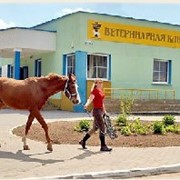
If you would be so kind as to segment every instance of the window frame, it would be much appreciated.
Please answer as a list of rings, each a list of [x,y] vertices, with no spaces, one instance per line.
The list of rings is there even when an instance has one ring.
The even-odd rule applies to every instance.
[[[167,85],[171,84],[171,60],[166,60],[155,58],[154,57],[153,64],[153,73],[152,80],[152,84]],[[160,81],[156,82],[154,80],[154,74],[155,72],[154,65],[155,61],[158,61],[159,63],[163,62],[161,63],[167,63],[166,80],[167,78],[167,80],[163,82],[164,81]],[[160,71],[155,71],[157,72],[160,74],[161,71],[159,70]],[[159,77],[158,78],[159,80]]]
[[[69,72],[75,74],[75,65],[76,67],[75,63],[76,59],[75,53],[70,53],[72,54],[67,54],[66,57],[66,68],[65,72],[66,70],[65,75],[68,75],[69,74],[68,69],[70,66],[72,68],[72,72]],[[74,62],[72,62],[72,66],[68,65],[69,61],[68,60],[69,57],[73,57],[74,55],[74,60],[73,58]]]
[[[86,76],[87,80],[93,80],[97,77],[92,78],[88,77],[88,72],[89,74],[88,68],[89,70],[88,63],[88,56],[92,56],[90,55],[94,56],[97,56],[106,57],[107,59],[106,65],[107,63],[106,72],[106,78],[98,77],[100,78],[104,81],[108,81],[110,77],[110,69],[109,71],[110,67],[110,59],[109,54],[95,53],[90,53],[88,54],[87,55],[87,63],[86,72]],[[97,68],[100,67],[102,68],[102,66],[97,66]]]

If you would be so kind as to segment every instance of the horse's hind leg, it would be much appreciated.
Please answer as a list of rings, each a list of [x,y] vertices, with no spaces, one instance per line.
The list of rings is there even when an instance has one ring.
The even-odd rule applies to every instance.
[[[47,142],[47,150],[52,151],[53,151],[52,145],[51,142],[48,131],[48,127],[44,119],[40,113],[39,110],[35,110],[37,111],[34,111],[34,115],[38,121],[41,125],[45,132],[45,134]]]
[[[0,109],[2,109],[5,105],[1,99],[0,100]]]
[[[25,134],[23,138],[22,137],[23,145],[23,149],[25,150],[29,150],[30,149],[28,145],[27,144],[26,137],[31,126],[34,119],[34,116],[31,111],[30,114],[29,114],[25,129]]]

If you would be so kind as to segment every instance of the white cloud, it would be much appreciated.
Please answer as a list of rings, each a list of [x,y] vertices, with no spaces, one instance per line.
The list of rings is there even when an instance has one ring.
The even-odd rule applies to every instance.
[[[14,22],[10,22],[8,23],[1,19],[0,20],[0,29],[5,29],[10,27],[14,27],[15,25],[15,23]]]
[[[74,9],[68,8],[64,8],[66,9],[62,9],[62,12],[58,13],[58,17],[65,16],[63,15],[71,14],[78,11],[92,12],[94,12],[92,10],[88,9],[78,8]]]

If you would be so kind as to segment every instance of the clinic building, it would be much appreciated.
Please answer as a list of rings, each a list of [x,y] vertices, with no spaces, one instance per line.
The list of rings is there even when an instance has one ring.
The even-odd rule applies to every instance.
[[[39,24],[29,28],[16,27],[0,30],[0,75],[10,77],[17,79],[24,79],[31,76],[37,76],[46,75],[52,72],[65,75],[69,73],[74,73],[77,77],[82,104],[85,102],[89,94],[91,85],[94,79],[98,77],[103,79],[105,88],[112,88],[110,92],[117,88],[126,90],[130,92],[133,90],[144,92],[146,90],[157,90],[173,92],[173,97],[168,98],[180,99],[180,25],[175,25],[166,23],[162,23],[154,21],[142,20],[105,14],[83,12],[79,11],[68,15]],[[51,103],[63,110],[78,112],[84,111],[82,105],[72,105],[66,97],[62,93],[58,93],[50,98]]]

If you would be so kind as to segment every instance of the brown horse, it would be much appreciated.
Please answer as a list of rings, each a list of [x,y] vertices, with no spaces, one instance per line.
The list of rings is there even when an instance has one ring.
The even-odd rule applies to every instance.
[[[47,143],[47,148],[49,151],[53,151],[51,142],[48,131],[48,127],[45,121],[40,112],[42,107],[50,96],[63,90],[65,94],[70,100],[73,104],[80,104],[80,97],[77,88],[76,78],[73,74],[69,74],[69,76],[62,76],[52,73],[47,76],[37,77],[30,77],[24,80],[16,80],[11,78],[1,77],[0,80],[0,110],[4,105],[14,108],[14,109],[29,110],[30,114],[29,114],[25,129],[25,135],[23,138],[24,143],[23,148],[25,150],[30,150],[26,142],[26,137],[35,117],[41,125],[45,132]]]

